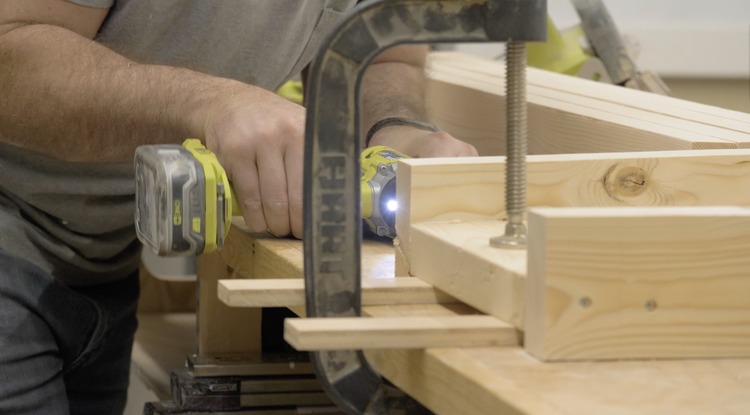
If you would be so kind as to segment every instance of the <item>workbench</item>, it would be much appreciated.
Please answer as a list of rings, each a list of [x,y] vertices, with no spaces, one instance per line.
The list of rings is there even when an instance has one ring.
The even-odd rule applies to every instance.
[[[438,414],[522,414],[526,415],[549,414],[701,414],[750,414],[750,359],[740,359],[576,362],[570,363],[543,363],[528,354],[520,347],[493,347],[485,348],[367,351],[366,355],[375,368],[392,382]],[[302,241],[248,233],[234,225],[222,253],[201,259],[199,277],[203,286],[218,275],[227,275],[263,278],[301,278],[303,273]],[[363,246],[363,278],[389,278],[395,275],[394,249],[388,242],[367,240]],[[422,315],[452,315],[478,313],[467,305],[409,305],[364,307],[363,314],[373,316]],[[237,342],[251,348],[258,340],[240,330],[233,332]],[[241,325],[252,332],[256,326],[251,322],[225,317],[223,321]],[[248,310],[233,310],[226,308],[225,312],[248,313]],[[204,347],[214,347],[207,338]],[[220,342],[229,340],[225,335]]]
[[[562,355],[564,362],[543,362],[520,346],[402,350],[366,350],[366,356],[377,371],[437,414],[576,414],[717,414],[750,415],[750,358],[747,350],[750,297],[746,275],[745,237],[725,251],[700,237],[717,235],[713,227],[706,232],[696,232],[696,241],[684,240],[691,251],[669,255],[664,267],[692,267],[697,256],[713,255],[708,268],[720,271],[710,282],[733,294],[733,303],[694,304],[672,311],[660,298],[658,311],[635,310],[644,325],[622,328],[623,321],[605,315],[606,327],[618,335],[592,345],[584,343],[597,336],[582,339],[577,349],[605,353],[591,359]],[[528,162],[528,205],[568,209],[566,215],[588,216],[596,206],[598,216],[608,209],[652,209],[628,211],[627,217],[657,218],[661,209],[687,208],[699,215],[724,221],[721,206],[739,209],[740,223],[747,224],[745,207],[750,206],[750,147],[750,115],[540,71],[529,70],[529,150],[532,155]],[[466,267],[470,244],[461,245],[461,238],[470,239],[464,228],[450,235],[446,228],[503,216],[502,163],[484,157],[467,161],[422,161],[399,169],[399,184],[412,187],[404,193],[399,189],[400,214],[397,225],[402,241],[364,240],[362,278],[418,277],[437,287],[471,287],[462,303],[363,307],[364,316],[450,316],[485,313],[524,329],[525,273],[526,261],[518,259],[490,266],[478,261]],[[199,257],[198,355],[259,352],[261,348],[261,309],[228,307],[217,299],[217,280],[239,278],[301,278],[303,274],[302,241],[249,233],[236,221],[221,252]],[[434,53],[427,70],[431,121],[476,146],[483,157],[504,154],[503,88],[503,70],[498,63],[460,55]],[[713,358],[688,357],[619,359],[614,353],[709,353]],[[668,321],[677,337],[663,336],[649,344],[650,321]],[[621,246],[636,249],[636,255],[611,255],[610,270],[638,264],[637,244]],[[601,231],[574,253],[597,257]],[[694,226],[687,218],[668,232],[642,232],[643,238],[655,238]],[[594,312],[587,297],[573,297],[577,313]],[[660,295],[694,296],[695,291],[670,289],[674,285],[662,285]],[[622,210],[614,210],[608,223],[617,225]],[[492,274],[487,278],[474,270],[482,268]],[[730,221],[720,232],[734,232]],[[564,238],[554,248],[569,248]],[[694,344],[682,348],[684,337]],[[567,218],[549,216],[563,224]]]

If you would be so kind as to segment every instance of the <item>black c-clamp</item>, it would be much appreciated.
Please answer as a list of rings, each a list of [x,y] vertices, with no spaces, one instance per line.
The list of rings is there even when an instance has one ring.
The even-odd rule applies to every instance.
[[[361,248],[362,222],[360,200],[360,99],[359,88],[365,68],[378,53],[391,46],[406,43],[541,41],[546,39],[546,0],[379,0],[365,2],[354,10],[327,39],[311,66],[306,94],[307,108],[304,177],[304,258],[307,317],[359,317],[361,310]],[[311,355],[316,372],[328,395],[349,414],[419,414],[430,412],[395,387],[389,385],[370,367],[361,351],[321,351]]]

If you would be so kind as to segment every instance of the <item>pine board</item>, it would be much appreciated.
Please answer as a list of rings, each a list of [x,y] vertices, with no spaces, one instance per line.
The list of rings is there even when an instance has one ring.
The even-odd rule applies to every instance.
[[[737,207],[662,207],[652,208],[538,208],[530,210],[525,335],[525,350],[546,361],[557,360],[750,357],[750,209]]]
[[[248,279],[220,280],[218,288],[218,298],[225,304],[232,307],[289,307],[305,305],[305,291],[304,280],[297,278],[281,278],[277,279]],[[395,278],[366,278],[362,280],[362,306],[400,304],[431,304],[456,302],[453,298],[416,278],[408,277],[399,277]]]
[[[477,347],[500,346],[519,346],[519,337],[515,328],[490,316],[482,315],[469,315],[465,316],[429,316],[354,318],[306,318],[286,319],[284,327],[284,339],[296,349],[302,351],[392,349],[421,349],[443,347]]]
[[[750,144],[750,115],[641,91],[638,91],[529,68],[527,78],[529,154],[538,154],[724,148],[747,148]],[[497,155],[505,153],[504,88],[504,63],[453,53],[434,53],[430,56],[428,68],[428,101],[431,120],[456,136],[474,144],[482,155]]]

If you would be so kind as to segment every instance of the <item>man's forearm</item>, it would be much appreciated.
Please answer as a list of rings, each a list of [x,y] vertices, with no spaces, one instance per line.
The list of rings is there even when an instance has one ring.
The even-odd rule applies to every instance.
[[[404,46],[399,50],[389,51],[392,57],[374,63],[367,69],[362,86],[363,109],[362,114],[362,126],[363,134],[367,132],[371,126],[381,119],[388,117],[401,117],[422,120],[426,119],[425,98],[425,89],[426,81],[424,71],[424,56],[427,49],[421,46]]]
[[[235,89],[246,88],[243,84],[178,68],[137,64],[94,42],[62,28],[48,25],[30,25],[20,27],[0,36],[0,118],[0,140],[61,159],[72,161],[130,161],[138,144],[178,142],[187,137],[201,134],[208,104],[223,94],[230,94]]]
[[[382,53],[368,69],[362,84],[363,94],[363,109],[361,133],[368,145],[385,145],[400,151],[409,156],[417,157],[474,156],[478,153],[473,146],[457,139],[445,131],[440,131],[435,126],[421,122],[385,121],[377,126],[369,135],[368,132],[373,125],[385,118],[398,117],[421,121],[427,121],[425,100],[426,96],[426,79],[424,67],[427,51],[426,46],[412,46],[395,47]]]

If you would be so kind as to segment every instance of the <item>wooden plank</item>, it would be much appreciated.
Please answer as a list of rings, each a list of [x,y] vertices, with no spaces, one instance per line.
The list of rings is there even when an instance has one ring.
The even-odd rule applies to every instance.
[[[301,306],[305,305],[305,295],[304,280],[296,277],[286,279],[258,279],[220,280],[218,288],[218,298],[225,304],[231,307],[280,307]],[[367,278],[362,280],[362,305],[414,304],[430,304],[456,302],[456,300],[419,279],[410,277],[398,278]]]
[[[602,281],[597,284],[592,271],[584,276],[576,269],[563,268],[564,281],[581,279],[576,292],[585,292],[587,284],[609,287],[595,298],[592,293],[571,299],[557,285],[547,286],[540,300],[540,287],[530,288],[526,277],[527,251],[497,249],[488,245],[489,238],[503,233],[503,222],[490,220],[420,223],[412,226],[410,236],[414,247],[410,264],[412,273],[481,311],[497,317],[533,333],[552,333],[537,341],[547,345],[549,336],[558,342],[534,354],[546,359],[580,358],[587,359],[641,357],[707,357],[747,356],[750,351],[750,274],[736,274],[750,269],[749,259],[742,258],[750,246],[750,220],[742,227],[722,226],[722,222],[738,221],[737,217],[723,218],[722,211],[738,209],[742,220],[746,220],[749,211],[743,208],[663,208],[644,210],[607,228],[607,221],[591,221],[590,234],[601,236],[599,240],[573,226],[562,227],[556,234],[555,259],[567,267],[584,264],[594,267]],[[675,209],[707,217],[703,227],[685,225],[696,219],[690,215],[678,216],[677,224],[659,225],[662,216],[675,214]],[[650,282],[649,265],[658,273],[667,273],[676,279],[670,285],[662,281]],[[536,244],[552,249],[537,233],[530,232],[530,254],[536,253]],[[710,247],[693,249],[686,254],[692,263],[680,255],[680,249],[693,244],[702,247],[705,240],[714,242]],[[538,254],[527,261],[534,268],[547,263]],[[710,293],[710,297],[697,299],[692,303],[685,298],[696,292]],[[628,241],[636,251],[640,242],[649,249],[646,253],[639,251],[628,255]],[[644,239],[652,236],[648,230],[660,230],[660,240]],[[616,324],[624,318],[628,329],[619,331]],[[597,209],[615,215],[624,208]],[[653,300],[659,312],[650,312],[645,308]],[[655,219],[639,221],[653,210]],[[587,213],[575,219],[587,225]],[[654,334],[655,329],[647,324],[657,324],[662,333]],[[540,320],[552,328],[545,330],[539,328]],[[662,246],[669,255],[661,255],[657,249]],[[600,305],[582,307],[581,301]],[[674,275],[684,275],[693,279],[681,280]],[[673,344],[682,344],[683,348],[672,350]],[[603,326],[612,338],[604,337]],[[735,274],[717,278],[732,270]],[[719,231],[711,230],[717,221]],[[537,294],[528,298],[527,290]],[[524,314],[535,312],[534,319]],[[624,234],[631,239],[621,242]],[[527,345],[537,344],[527,339]],[[602,315],[593,314],[603,309]],[[610,237],[609,245],[603,240]]]
[[[738,148],[737,144],[719,138],[692,133],[668,124],[654,124],[625,115],[596,108],[589,108],[574,102],[569,103],[541,96],[528,95],[527,99],[528,117],[528,154],[583,153],[629,151],[657,151],[720,148]],[[495,91],[487,91],[483,83],[471,84],[464,82],[460,84],[452,77],[433,75],[429,81],[429,117],[431,121],[452,134],[474,145],[482,156],[505,154],[504,97]]]
[[[651,358],[750,357],[750,209],[737,207],[685,208],[537,208],[529,211],[529,238],[525,342],[526,350],[544,360]]]
[[[569,155],[543,155],[529,156],[527,160],[527,202],[529,206],[571,207],[638,206],[696,206],[727,205],[750,206],[750,151],[743,149],[729,150],[587,154]],[[412,224],[431,221],[463,221],[487,219],[501,219],[504,215],[504,157],[482,157],[453,159],[412,159],[399,161],[397,186],[400,208],[396,223],[399,236],[397,243],[398,275],[417,275],[410,270],[409,259],[412,255],[410,233]]]
[[[750,131],[750,114],[676,98],[646,92],[588,80],[533,68],[527,68],[527,83],[532,86],[537,86],[587,97],[671,116],[680,120],[693,121],[746,133]],[[505,77],[504,62],[494,61],[463,53],[451,52],[434,52],[429,55],[429,68],[435,67],[461,69],[501,79]]]
[[[159,399],[166,400],[171,398],[170,375],[172,371],[185,365],[185,356],[195,353],[196,337],[196,314],[192,312],[152,312],[152,313],[138,313],[138,329],[135,334],[135,340],[133,344],[131,366],[134,372]]]
[[[248,278],[264,278],[293,276],[298,270],[298,265],[295,261],[301,256],[301,247],[286,242],[286,238],[276,238],[269,234],[257,234],[258,238],[249,239],[243,237],[247,232],[244,221],[241,217],[235,217],[232,222],[232,227],[220,255],[227,265],[240,274]],[[267,243],[260,245],[253,242],[262,238]],[[262,261],[266,257],[270,261]]]
[[[750,413],[750,359],[674,360],[655,360],[544,363],[532,357],[521,348],[507,347],[487,348],[447,348],[420,350],[368,350],[365,354],[374,367],[389,380],[439,414],[455,414],[460,413],[494,415],[499,413],[512,415],[567,414],[589,415],[618,414],[660,415],[674,413],[694,415]],[[419,315],[426,313],[439,316],[460,315],[470,311],[438,305],[420,306],[382,306],[365,308],[366,313],[374,317]]]
[[[515,327],[489,316],[479,315],[441,317],[429,316],[407,317],[349,318],[310,318],[286,319],[284,327],[284,339],[296,349],[302,351],[331,350],[398,349],[419,349],[439,347],[465,347],[518,346],[519,337]]]
[[[750,114],[713,107],[673,98],[529,68],[527,74],[527,96],[530,114],[530,152],[534,154],[607,151],[659,150],[685,148],[672,140],[692,142],[691,148],[714,147],[713,139],[725,140],[740,148],[750,147]],[[502,110],[504,103],[504,63],[480,58],[464,54],[439,52],[431,54],[428,63],[428,93],[432,120],[447,130],[477,145],[482,155],[504,154],[504,124]],[[594,136],[594,131],[611,129],[611,133],[603,140]],[[611,136],[625,139],[620,142],[607,140]],[[646,139],[644,134],[658,134],[654,139]],[[585,123],[584,129],[576,128],[579,122]],[[678,145],[672,148],[654,147],[664,145]],[[636,128],[628,133],[622,128]],[[638,143],[638,148],[628,147]]]
[[[746,131],[738,131],[639,108],[531,84],[527,86],[529,154],[672,150],[687,149],[732,148],[750,145],[750,134]],[[428,96],[430,119],[444,129],[476,146],[481,155],[505,154],[504,89],[504,78],[475,71],[437,64],[428,71]]]
[[[234,218],[233,227],[221,251],[199,257],[197,270],[199,295],[198,320],[198,349],[201,356],[206,357],[216,354],[231,353],[247,353],[261,351],[261,308],[242,308],[230,307],[217,300],[218,280],[257,278],[278,278],[303,277],[303,258],[301,241],[290,238],[278,238],[268,234],[249,234],[241,218]],[[391,245],[378,241],[368,240],[363,242],[363,255],[362,268],[367,271],[364,276],[371,278],[393,277],[394,273],[393,249]]]
[[[139,269],[140,293],[138,305],[138,313],[144,313],[167,312],[188,312],[195,311],[195,305],[197,297],[196,288],[196,283],[193,281],[171,281],[159,279],[153,276],[141,262]]]
[[[543,414],[558,415],[575,413],[581,415],[620,414],[659,415],[676,412],[682,415],[729,414],[750,414],[750,359],[576,362],[550,364],[541,362],[518,347],[490,347],[486,348],[444,348],[421,350],[366,350],[366,357],[377,371],[438,414],[449,415],[461,413],[476,415],[536,415]],[[459,303],[441,305],[379,306],[363,308],[364,315],[381,316],[434,315],[438,316],[461,315],[476,312]],[[247,239],[246,244],[269,247],[277,242],[266,237],[238,232],[234,237]],[[276,260],[272,256],[259,259],[271,267]],[[301,241],[285,240],[286,245],[302,247]],[[297,275],[301,275],[301,254],[298,263]],[[365,276],[370,271],[363,269]]]
[[[534,395],[533,388],[521,389],[504,381],[501,375],[502,371],[490,372],[483,367],[483,359],[468,359],[459,348],[442,348],[438,349],[364,350],[366,357],[374,366],[392,382],[438,414],[481,414],[528,415],[537,414],[562,415],[555,407]],[[380,306],[365,307],[362,314],[372,317],[397,317],[430,316],[444,317],[474,315],[477,311],[462,303],[453,304]],[[486,353],[507,347],[478,349]]]
[[[653,111],[635,106],[631,106],[587,96],[585,87],[580,91],[572,92],[530,84],[527,87],[527,100],[530,105],[530,111],[545,111],[547,121],[562,120],[573,114],[607,122],[598,126],[594,123],[589,128],[611,129],[612,133],[618,134],[619,128],[627,126],[634,129],[635,134],[642,134],[649,131],[659,133],[654,138],[655,142],[639,143],[646,146],[641,150],[650,150],[649,146],[657,145],[662,139],[684,140],[694,148],[706,148],[723,140],[736,143],[747,143],[750,139],[750,134],[714,124],[701,123],[691,119],[678,118],[660,111]],[[488,92],[504,103],[505,86],[503,77],[494,77],[472,70],[458,69],[451,67],[442,67],[430,76],[433,81],[469,88],[463,92],[457,92],[456,98],[464,94],[469,98],[478,91]],[[563,137],[542,137],[532,136],[544,140],[559,139],[564,153],[577,152]],[[594,146],[603,145],[590,134],[583,137],[571,137],[585,145]],[[606,144],[614,147],[610,151],[617,151],[621,145],[635,144],[631,137],[624,143],[611,142]],[[647,100],[652,94],[640,91],[642,100]],[[576,118],[571,118],[576,122],[590,123]],[[556,113],[550,110],[562,111],[565,115]],[[536,148],[546,148],[535,143]],[[562,131],[567,138],[568,132]],[[592,84],[596,83],[583,81]]]
[[[415,369],[427,359],[432,364],[459,370],[465,379],[468,371],[473,371],[469,381],[486,384],[483,388],[491,396],[501,396],[500,405],[521,408],[522,413],[530,415],[549,414],[568,414],[585,415],[618,414],[659,415],[677,413],[684,415],[727,414],[745,414],[750,407],[750,398],[747,387],[750,383],[746,376],[750,373],[747,359],[579,362],[550,364],[540,362],[521,350],[511,347],[479,349],[444,349],[428,350],[429,358],[415,351],[396,364],[404,364],[403,372]],[[486,397],[471,391],[461,402],[465,404]],[[418,375],[411,375],[413,382],[426,381]],[[484,413],[491,414],[504,413],[497,410]],[[390,376],[391,372],[385,369],[384,376]],[[460,382],[451,382],[454,388]],[[460,411],[443,413],[464,413]],[[475,414],[480,412],[465,412]]]
[[[256,234],[251,238],[247,237],[248,232],[242,218],[233,218],[232,227],[224,247],[220,252],[221,257],[228,266],[247,278],[294,278],[303,276],[303,254],[301,242],[292,238],[279,238],[269,234]],[[393,249],[391,243],[380,240],[367,239],[362,242],[362,268],[367,270],[366,278],[391,278],[394,274]]]
[[[261,308],[247,308],[241,309],[228,307],[217,300],[217,284],[219,279],[227,279],[235,277],[236,273],[225,264],[219,253],[215,253],[201,255],[198,259],[196,272],[198,276],[198,306],[197,310],[198,320],[198,354],[202,356],[210,356],[215,354],[241,352],[261,352]]]
[[[415,276],[440,289],[480,311],[491,315],[520,328],[524,328],[526,263],[526,250],[521,250],[496,248],[489,245],[489,238],[503,234],[505,222],[494,220],[439,222],[420,223],[413,225],[410,234],[413,247],[410,259],[410,269]]]

